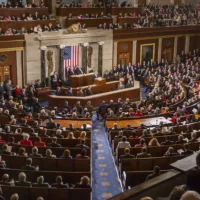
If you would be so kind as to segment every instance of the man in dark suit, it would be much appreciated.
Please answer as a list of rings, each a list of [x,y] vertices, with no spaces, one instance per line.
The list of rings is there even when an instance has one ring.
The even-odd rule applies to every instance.
[[[72,110],[72,109],[69,105],[67,100],[66,102],[65,100],[64,109],[67,109],[70,114]]]
[[[12,96],[12,91],[11,80],[6,80],[8,81],[5,81],[4,85],[4,89],[6,96],[6,98],[10,98],[8,97]]]
[[[160,167],[159,166],[155,166],[152,174],[148,175],[145,181],[151,180],[152,179],[160,175]]]
[[[9,175],[8,174],[4,174],[2,177],[2,180],[0,181],[0,185],[8,186],[12,186],[12,184],[13,183],[9,182]]]
[[[68,184],[64,184],[63,181],[62,177],[61,176],[57,176],[56,179],[56,183],[52,184],[51,187],[62,188],[69,188],[69,185]]]
[[[80,144],[77,144],[76,147],[79,148],[90,148],[86,145],[85,144],[85,140],[80,140]]]
[[[31,158],[27,158],[26,161],[26,165],[22,167],[22,169],[27,170],[34,170],[32,171],[36,170],[34,171],[38,170],[38,167],[36,167],[32,166],[32,159]]]
[[[33,20],[40,20],[40,18],[38,14],[38,12],[34,12],[36,13],[33,15]]]
[[[46,188],[50,187],[48,183],[44,183],[44,177],[43,176],[39,176],[37,179],[37,183],[33,183],[32,186],[35,187],[48,187]]]
[[[54,123],[52,118],[49,118],[49,122],[46,123],[46,128],[49,129],[53,129],[57,128],[56,123]]]
[[[72,88],[70,87],[67,92],[66,95],[69,96],[74,96],[72,90]]]
[[[61,147],[61,145],[57,143],[57,137],[53,137],[52,139],[52,143],[47,144],[48,147]]]
[[[135,156],[131,154],[130,153],[130,149],[129,148],[125,148],[124,151],[125,154],[120,156],[120,160],[127,158],[135,158]]]
[[[15,186],[24,186],[31,187],[31,182],[27,182],[26,179],[26,174],[23,172],[21,172],[18,177],[19,181],[17,181],[15,182]]]
[[[4,89],[3,82],[1,82],[0,85],[0,98],[1,100],[4,96]]]
[[[57,72],[55,71],[53,75],[51,77],[51,84],[53,89],[56,89],[59,84],[59,82],[61,82],[60,78],[59,77]]]
[[[91,89],[91,85],[90,87],[89,85],[85,92],[87,97],[88,96],[89,96],[93,94]]]

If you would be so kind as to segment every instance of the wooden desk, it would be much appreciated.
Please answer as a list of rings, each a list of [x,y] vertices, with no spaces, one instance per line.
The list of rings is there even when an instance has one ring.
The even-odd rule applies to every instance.
[[[92,79],[93,73],[88,74],[74,75],[73,75],[69,77],[69,79],[71,86],[72,87],[74,88],[83,86],[92,85],[93,81]]]
[[[31,14],[35,14],[35,12],[38,12],[39,15],[48,15],[48,8],[0,8],[0,15],[3,16],[10,16],[21,17],[22,15],[23,14],[27,14],[25,15]]]
[[[100,25],[98,24],[102,24],[106,23],[107,25],[111,23],[111,24],[113,23],[113,19],[111,18],[100,18],[98,19],[92,18],[90,19],[66,19],[66,26],[68,27],[72,25],[73,24],[81,23],[82,24],[86,24],[86,27],[97,27]]]
[[[106,124],[107,128],[112,128],[114,123],[117,123],[118,124],[120,128],[124,128],[129,124],[131,124],[132,127],[139,127],[141,123],[147,126],[154,126],[159,125],[161,121],[165,124],[167,125],[172,124],[172,122],[163,117],[144,118],[139,118],[139,117],[135,119],[118,120],[106,121]]]
[[[106,84],[106,79],[98,79],[98,78],[94,80],[94,84],[97,85],[101,85],[101,86]]]
[[[58,123],[62,126],[60,127],[69,127],[69,124],[73,124],[75,128],[82,128],[80,127],[84,124],[88,124],[92,125],[92,122],[87,120],[59,120],[57,119],[53,121],[56,123]]]
[[[113,82],[108,82],[104,85],[99,85],[93,84],[95,85],[91,85],[90,84],[91,88],[93,95],[96,94],[108,92],[116,90],[119,83],[119,81],[111,81]],[[89,86],[83,86],[85,87],[73,88],[73,92],[74,96],[77,96],[77,92],[79,91],[79,88],[82,88],[84,93],[85,91],[88,87]],[[68,88],[61,88],[62,92],[65,93],[68,91]]]
[[[137,17],[134,17],[136,18],[130,17],[122,18],[118,17],[117,20],[117,21],[120,25],[124,25],[125,23],[129,24],[138,23],[138,20],[141,18]]]
[[[0,27],[3,29],[13,28],[14,29],[19,30],[23,27],[28,28],[33,28],[38,25],[44,26],[42,25],[49,25],[47,24],[52,23],[54,27],[56,24],[56,20],[34,20],[32,21],[12,21],[8,22],[4,21],[0,21]]]
[[[91,15],[92,14],[98,14],[98,15],[102,13],[102,12],[105,13],[105,8],[56,8],[57,17],[58,16],[63,16],[61,17],[67,16],[71,13],[74,16],[84,15],[87,14]]]
[[[49,106],[52,107],[56,106],[61,107],[63,107],[66,100],[67,102],[68,100],[69,105],[72,106],[78,101],[80,101],[82,106],[86,105],[87,103],[87,101],[92,101],[91,102],[94,107],[98,107],[102,102],[104,100],[108,103],[111,99],[115,101],[115,102],[119,99],[117,98],[127,99],[125,98],[133,99],[133,101],[139,101],[140,99],[140,88],[128,88],[126,89],[113,91],[100,94],[93,95],[85,97],[77,97],[63,96],[49,95]]]
[[[142,10],[142,8],[140,8],[132,7],[134,8],[130,7],[128,8],[108,8],[108,13],[110,13],[112,15],[119,15],[117,14],[121,13],[123,14],[128,13],[126,14],[131,13],[141,14]]]

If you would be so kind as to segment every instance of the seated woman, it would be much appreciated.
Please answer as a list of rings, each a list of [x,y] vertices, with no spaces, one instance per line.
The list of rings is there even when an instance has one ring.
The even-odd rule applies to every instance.
[[[61,157],[60,158],[68,159],[72,159],[72,156],[70,154],[70,150],[66,149],[65,149]]]
[[[156,146],[160,146],[160,144],[156,138],[152,138],[149,143],[148,146],[154,146],[155,147]]]
[[[62,130],[58,129],[57,131],[56,129],[56,134],[54,136],[58,138],[64,138],[64,136],[62,134]]]
[[[65,139],[76,139],[74,136],[73,132],[69,132],[67,138]]]
[[[20,145],[29,146],[33,146],[31,139],[30,141],[29,138],[30,136],[28,134],[24,134],[23,137],[23,141],[22,139],[19,143]]]
[[[27,157],[28,155],[25,148],[21,147],[20,147],[17,155],[19,156],[23,156]]]
[[[52,153],[51,149],[46,149],[45,155],[46,154],[45,158],[56,158],[56,156],[52,154]]]
[[[86,140],[87,139],[86,134],[85,130],[84,132],[83,130],[80,135],[81,136],[77,138],[80,140]]]
[[[41,147],[46,147],[46,146],[45,142],[42,142],[40,137],[36,137],[36,141],[34,142],[34,146]]]
[[[124,84],[120,81],[117,88],[118,90],[123,89],[125,88]]]
[[[142,138],[140,139],[140,143],[135,145],[135,147],[146,147],[147,145],[146,146],[145,140],[146,139]]]
[[[80,183],[78,183],[73,187],[76,188],[91,188],[90,180],[89,177],[85,176],[84,175],[81,179]]]

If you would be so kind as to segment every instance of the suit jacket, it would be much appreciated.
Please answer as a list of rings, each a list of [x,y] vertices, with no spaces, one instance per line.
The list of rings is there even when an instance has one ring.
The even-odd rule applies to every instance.
[[[20,181],[16,181],[15,184],[15,186],[26,186],[31,187],[31,182],[23,181],[25,182]]]

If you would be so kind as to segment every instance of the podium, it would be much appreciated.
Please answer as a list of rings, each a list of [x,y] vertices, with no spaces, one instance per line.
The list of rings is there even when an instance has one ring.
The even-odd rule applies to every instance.
[[[94,81],[95,86],[96,85],[100,85],[98,86],[102,85],[105,85],[106,83],[106,79],[98,78],[97,77]]]
[[[93,84],[93,80],[92,76],[93,78],[93,73],[88,73],[90,74],[73,75],[69,77],[70,84],[72,88],[80,87],[84,86],[91,85]]]

